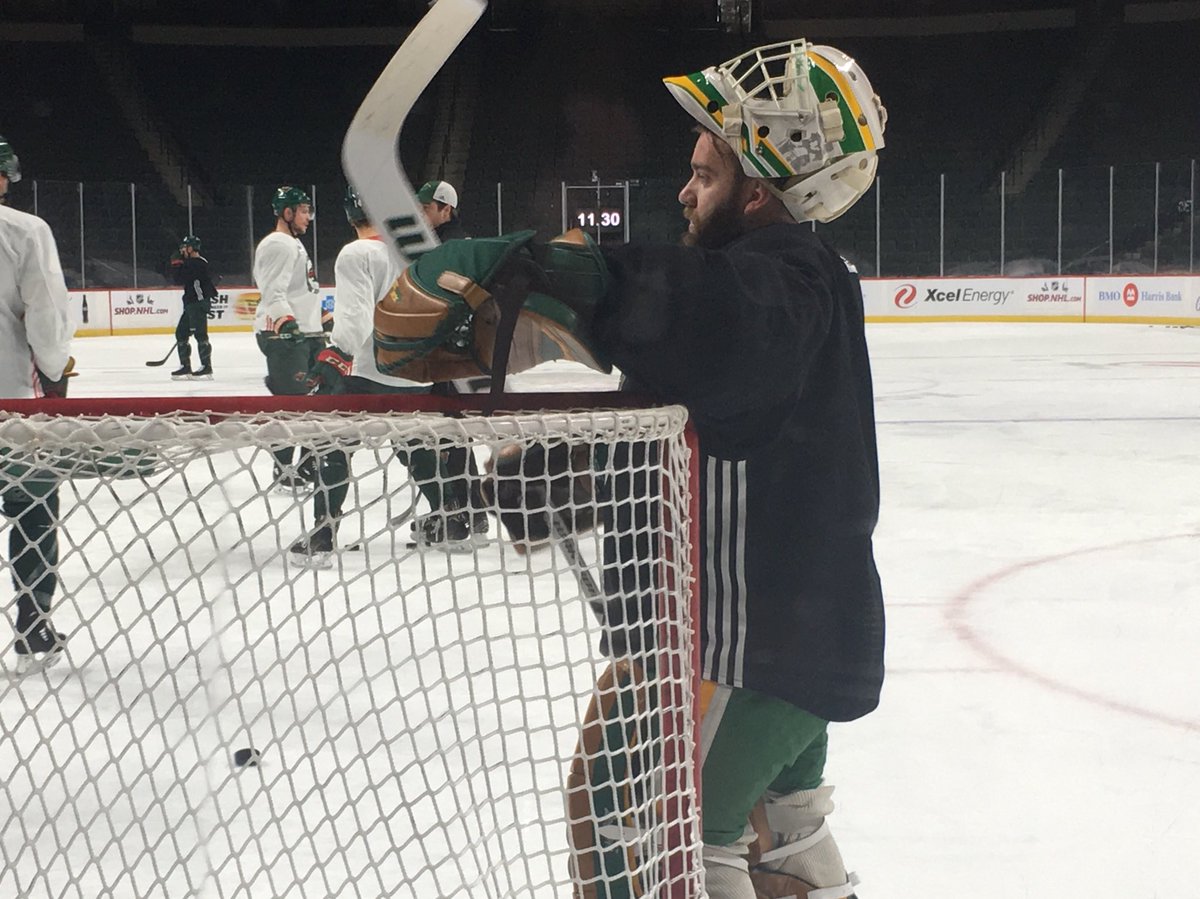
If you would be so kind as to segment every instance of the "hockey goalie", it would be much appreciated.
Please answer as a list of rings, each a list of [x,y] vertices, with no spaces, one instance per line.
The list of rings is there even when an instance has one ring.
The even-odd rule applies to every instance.
[[[847,899],[858,879],[847,871],[827,821],[834,807],[824,778],[829,723],[856,720],[878,706],[883,675],[884,612],[872,541],[880,497],[872,389],[858,274],[808,223],[833,221],[871,189],[887,117],[863,69],[842,51],[799,39],[761,47],[699,72],[664,79],[670,93],[697,123],[689,177],[678,195],[687,229],[680,243],[598,247],[578,232],[542,244],[529,232],[443,245],[420,255],[376,321],[376,357],[396,374],[419,370],[421,379],[508,373],[549,358],[573,358],[602,368],[614,364],[638,394],[688,407],[700,444],[700,649],[704,684],[701,752],[704,889],[712,899]],[[577,896],[659,895],[654,849],[638,841],[642,817],[658,813],[635,786],[661,767],[655,640],[645,605],[655,598],[655,574],[639,523],[660,514],[653,483],[637,483],[637,461],[612,466],[627,482],[576,484],[597,461],[580,465],[570,451],[526,459],[523,447],[497,464],[493,488],[509,535],[526,543],[599,523],[603,532],[602,582],[595,600],[613,663],[598,684],[569,788]],[[556,512],[591,492],[596,514],[560,519]],[[504,498],[519,489],[521,508],[546,510],[532,516]]]

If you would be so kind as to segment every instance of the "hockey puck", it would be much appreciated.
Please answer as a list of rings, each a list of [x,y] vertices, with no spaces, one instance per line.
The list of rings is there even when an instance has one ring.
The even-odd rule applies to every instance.
[[[261,760],[261,752],[253,748],[244,748],[236,750],[233,757],[234,762],[237,767],[248,767],[257,766]]]

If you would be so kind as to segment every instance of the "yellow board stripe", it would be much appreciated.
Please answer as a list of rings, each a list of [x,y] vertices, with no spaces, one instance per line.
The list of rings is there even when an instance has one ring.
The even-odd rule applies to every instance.
[[[862,110],[852,89],[842,73],[838,69],[816,54],[810,52],[809,59],[837,83],[850,108],[856,123],[863,114]],[[858,129],[863,138],[864,144],[867,150],[875,150],[876,146],[868,126],[858,125]]]

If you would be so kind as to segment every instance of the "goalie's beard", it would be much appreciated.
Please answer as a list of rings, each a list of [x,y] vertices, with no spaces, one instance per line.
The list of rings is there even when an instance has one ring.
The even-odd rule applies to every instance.
[[[738,196],[734,193],[715,207],[705,217],[698,217],[695,209],[685,210],[685,216],[693,227],[681,235],[681,243],[686,246],[696,246],[706,249],[720,249],[745,233],[746,228]]]

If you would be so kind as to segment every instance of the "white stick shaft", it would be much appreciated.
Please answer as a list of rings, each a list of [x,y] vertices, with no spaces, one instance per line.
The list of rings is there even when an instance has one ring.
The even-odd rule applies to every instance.
[[[403,267],[422,253],[438,245],[437,238],[425,220],[410,183],[403,170],[398,156],[398,143],[403,124],[416,101],[478,19],[487,5],[483,0],[438,0],[401,45],[364,99],[345,136],[342,153],[344,173],[357,191],[371,220],[381,234],[387,236],[389,251]]]

